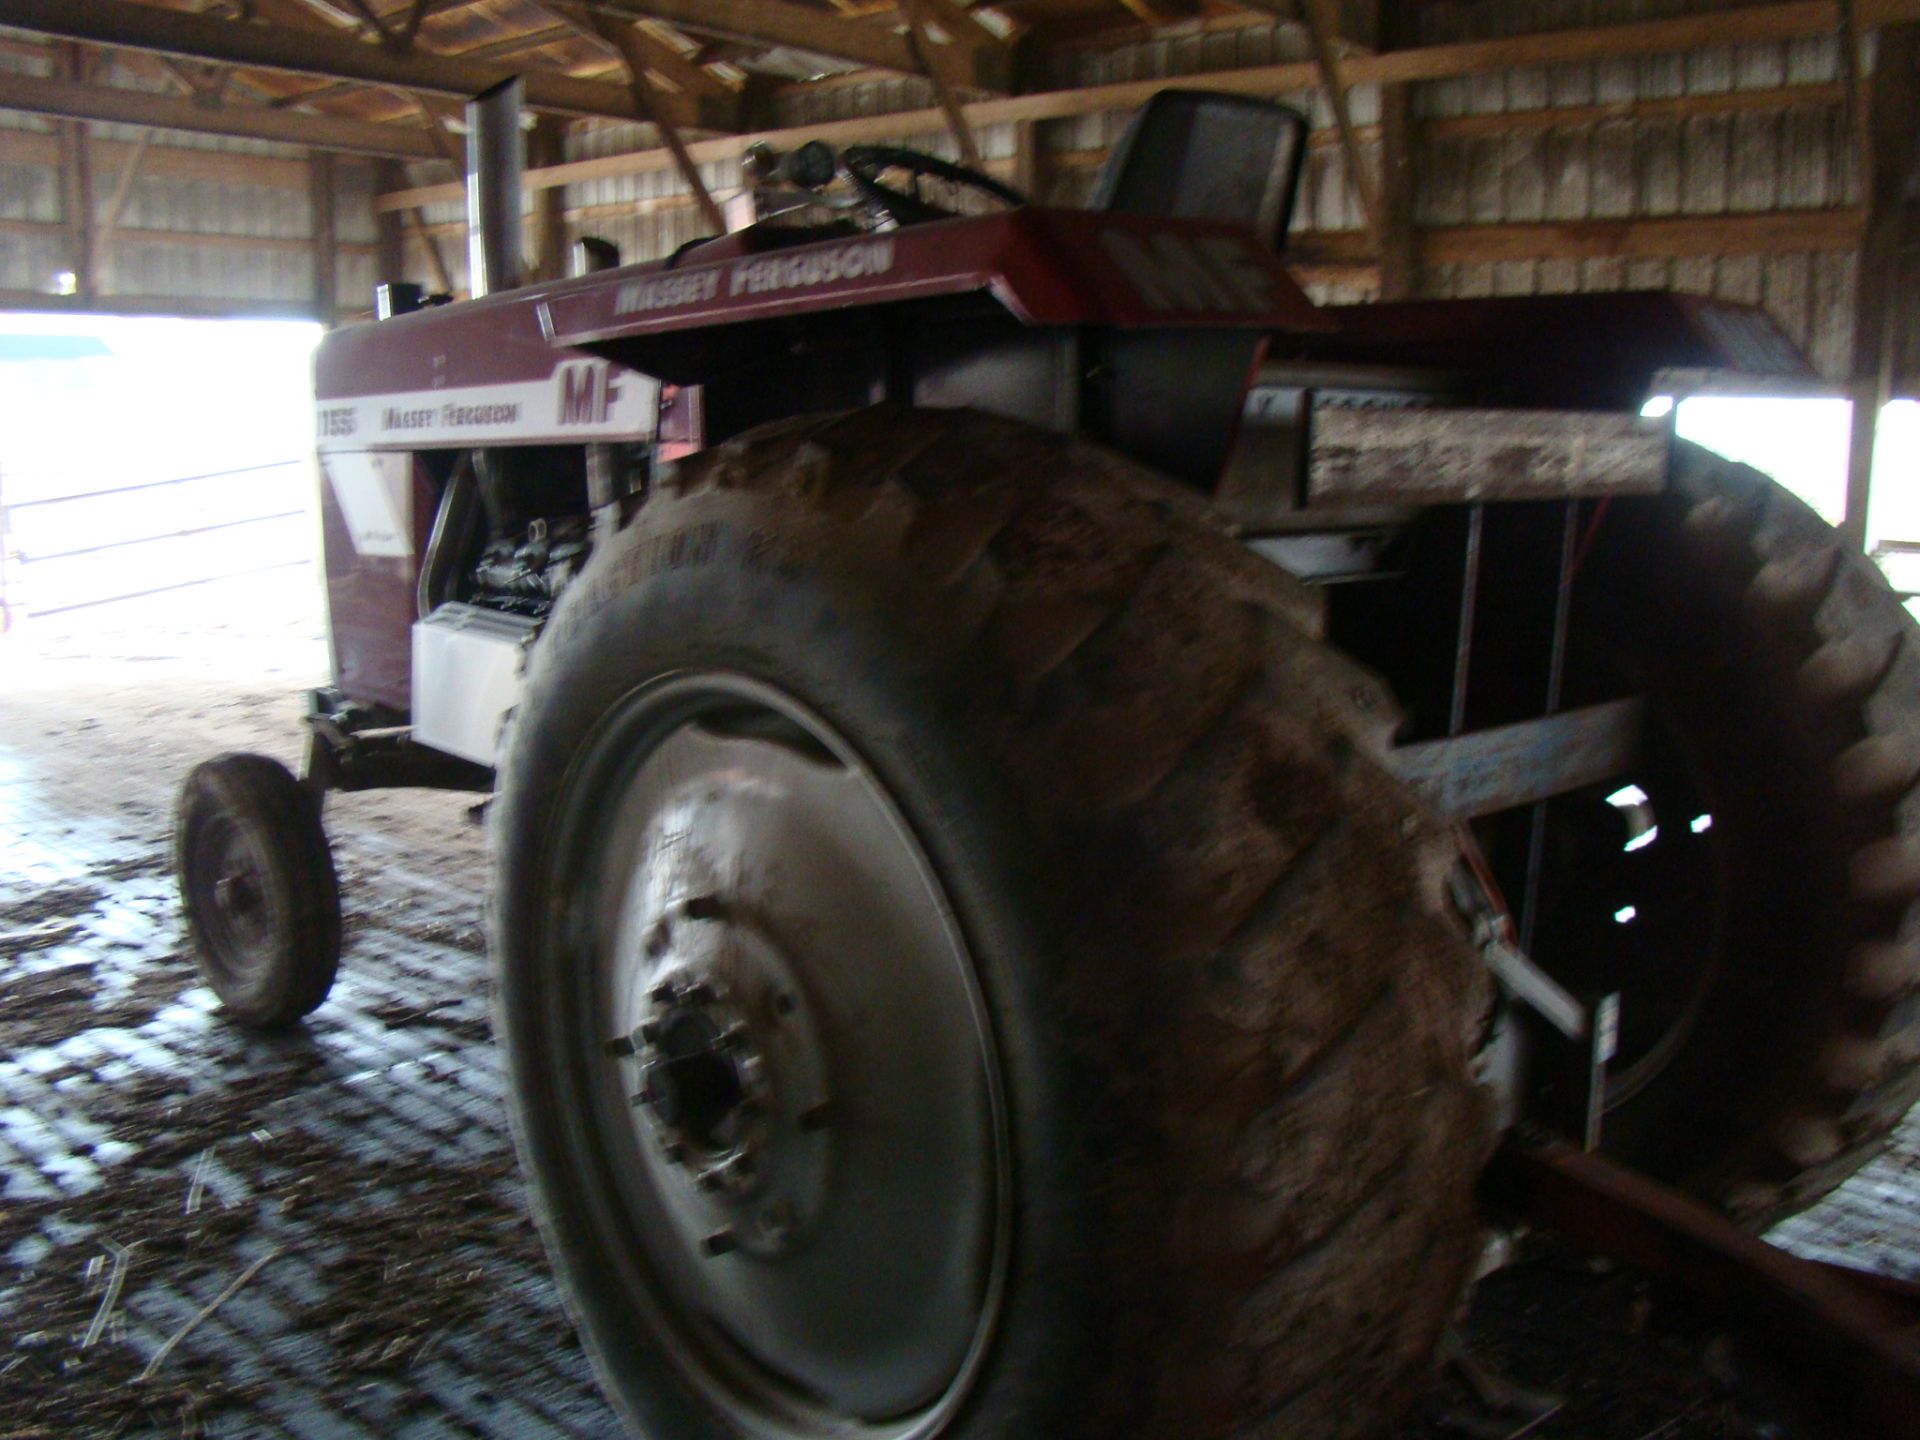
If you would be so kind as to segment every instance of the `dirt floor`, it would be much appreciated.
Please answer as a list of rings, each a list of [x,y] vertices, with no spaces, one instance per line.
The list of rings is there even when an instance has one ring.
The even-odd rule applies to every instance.
[[[40,631],[0,637],[0,1440],[109,1436],[292,1436],[304,1440],[591,1437],[619,1434],[566,1323],[529,1223],[511,1153],[487,1016],[483,836],[469,796],[335,796],[327,813],[345,893],[347,942],[339,986],[303,1029],[279,1039],[248,1037],[221,1023],[184,950],[167,851],[173,793],[191,764],[223,749],[253,749],[296,762],[300,689],[316,680],[323,655],[305,592],[274,592],[252,607],[246,629],[220,627],[235,597],[210,594],[139,632]],[[1481,1287],[1464,1337],[1467,1353],[1558,1404],[1540,1421],[1488,1417],[1457,1377],[1439,1384],[1399,1440],[1466,1435],[1658,1440],[1780,1434],[1750,1397],[1764,1382],[1721,1329],[1641,1278],[1544,1248]],[[1805,1254],[1920,1277],[1920,1136],[1910,1122],[1892,1153],[1778,1236]]]

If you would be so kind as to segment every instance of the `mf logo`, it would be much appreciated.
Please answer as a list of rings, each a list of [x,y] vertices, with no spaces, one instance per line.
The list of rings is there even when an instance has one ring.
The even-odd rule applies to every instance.
[[[1268,265],[1248,240],[1232,236],[1194,236],[1167,231],[1142,235],[1115,227],[1102,232],[1098,241],[1104,253],[1122,271],[1148,307],[1159,311],[1263,313],[1271,307],[1274,284]]]
[[[604,424],[610,419],[612,410],[620,395],[620,385],[612,366],[606,362],[590,361],[563,365],[557,372],[558,395],[558,422],[561,426]]]

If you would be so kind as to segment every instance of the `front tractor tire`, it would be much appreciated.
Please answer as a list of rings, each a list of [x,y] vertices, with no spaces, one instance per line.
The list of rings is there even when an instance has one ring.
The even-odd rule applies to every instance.
[[[233,753],[197,765],[183,785],[176,816],[175,865],[189,937],[201,973],[229,1018],[247,1028],[274,1029],[295,1023],[323,1003],[336,977],[341,943],[341,913],[337,878],[315,798],[280,762],[257,754]]]
[[[658,1437],[857,1437],[1351,1437],[1375,1433],[1420,1386],[1478,1249],[1471,1188],[1488,1151],[1487,1110],[1469,1075],[1486,999],[1477,960],[1440,898],[1450,847],[1375,761],[1393,718],[1379,682],[1314,639],[1306,594],[1211,525],[1193,497],[1098,449],[976,413],[884,408],[775,424],[681,464],[567,593],[537,653],[500,776],[493,934],[514,1127],[548,1249],[602,1384],[637,1433]]]

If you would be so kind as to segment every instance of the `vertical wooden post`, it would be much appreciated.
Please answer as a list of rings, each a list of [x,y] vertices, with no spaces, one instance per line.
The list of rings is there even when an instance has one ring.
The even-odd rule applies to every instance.
[[[96,303],[99,291],[94,241],[93,192],[89,128],[85,121],[60,121],[58,127],[61,204],[67,239],[66,255],[75,283],[75,294],[84,307]],[[87,78],[84,52],[76,43],[58,47],[60,78],[83,83]]]
[[[322,324],[331,327],[335,322],[337,311],[337,274],[338,254],[334,156],[331,152],[315,150],[309,153],[308,161],[311,217],[311,249],[313,272],[312,298],[316,316]]]
[[[1417,287],[1411,127],[1409,87],[1405,84],[1381,85],[1381,163],[1379,251],[1381,300],[1411,299]]]
[[[554,281],[565,277],[569,242],[565,217],[565,192],[563,187],[540,188],[535,195],[534,236],[535,265],[531,279],[538,281]],[[564,141],[568,124],[560,117],[542,114],[536,120],[531,137],[531,163],[535,168],[556,165],[565,160]]]
[[[1879,31],[1875,69],[1866,113],[1866,226],[1858,262],[1851,375],[1853,406],[1842,536],[1852,548],[1865,548],[1879,414],[1892,395],[1898,315],[1912,303],[1898,288],[1903,246],[1910,226],[1906,190],[1920,160],[1914,132],[1920,129],[1920,22],[1885,26]]]
[[[402,211],[378,211],[376,215],[377,238],[376,285],[403,282],[407,279],[405,217]],[[401,161],[388,159],[375,162],[375,191],[382,194],[406,188],[407,174]]]
[[[1049,178],[1046,172],[1046,157],[1041,145],[1040,121],[1018,121],[1013,126],[1014,148],[1012,184],[1036,204],[1048,204],[1047,186]]]
[[[1379,194],[1382,214],[1379,234],[1380,300],[1412,299],[1418,288],[1413,120],[1411,113],[1411,86],[1405,83],[1380,85],[1381,148]],[[1404,47],[1417,42],[1406,6],[1382,2],[1375,18],[1375,35],[1379,50]]]

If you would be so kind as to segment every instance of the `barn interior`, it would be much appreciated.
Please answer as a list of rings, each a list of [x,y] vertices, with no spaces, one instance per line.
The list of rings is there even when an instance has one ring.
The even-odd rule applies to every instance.
[[[1641,414],[1778,479],[1871,560],[1910,610],[1920,594],[1920,0],[351,0],[0,0],[0,1041],[0,1437],[286,1436],[306,1440],[589,1437],[622,1434],[554,1286],[515,1163],[489,991],[487,798],[437,789],[330,794],[324,810],[344,902],[342,972],[327,1004],[283,1034],[233,1029],[195,965],[172,872],[180,781],[207,754],[255,750],[300,769],[306,692],[331,681],[310,369],[323,335],[378,323],[376,295],[458,304],[474,294],[466,102],[516,76],[524,88],[524,284],[549,286],[603,263],[659,262],[749,222],[768,159],[808,144],[905,146],[978,170],[1044,206],[1083,208],[1135,110],[1169,87],[1285,101],[1311,124],[1283,260],[1317,305],[1666,291],[1759,307],[1807,361],[1791,388],[1726,374],[1676,375]],[[1596,1257],[1541,1230],[1511,1235],[1447,1342],[1450,1359],[1392,1435],[1617,1439],[1874,1433],[1804,1408],[1795,1368],[1915,1394],[1920,1359],[1873,1349],[1783,1358],[1739,1321],[1764,1303]],[[1920,1298],[1920,1122],[1907,1121],[1844,1186],[1768,1234],[1791,1257],[1879,1277],[1866,1328],[1894,1334],[1874,1305]],[[1920,1048],[1911,1000],[1891,1044]]]

